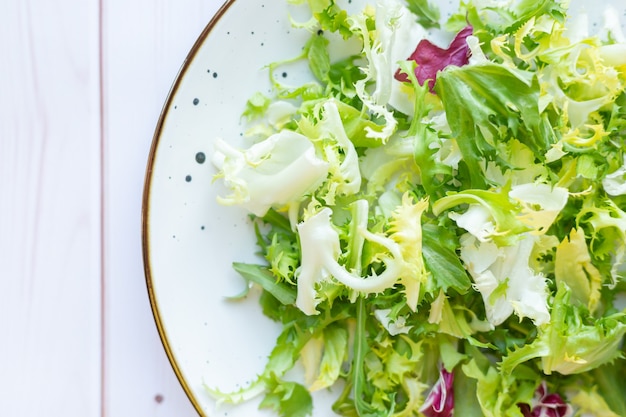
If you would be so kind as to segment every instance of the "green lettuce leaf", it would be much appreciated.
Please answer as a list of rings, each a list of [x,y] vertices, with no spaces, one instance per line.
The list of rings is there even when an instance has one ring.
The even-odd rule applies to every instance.
[[[304,417],[311,414],[313,407],[311,395],[307,389],[302,385],[295,382],[281,380],[272,376],[266,383],[267,393],[259,406],[261,408],[268,408],[274,410],[282,417]]]
[[[291,304],[295,303],[296,297],[296,291],[289,285],[276,281],[276,277],[270,272],[266,266],[236,262],[234,262],[233,267],[237,272],[241,274],[244,279],[249,282],[253,282],[259,285],[265,290],[271,294],[283,304]]]
[[[493,63],[484,63],[477,65],[468,65],[461,67],[449,67],[440,73],[435,88],[443,103],[447,119],[468,167],[472,187],[484,188],[488,185],[483,173],[484,164],[488,161],[494,161],[506,167],[507,162],[499,157],[495,143],[514,138],[525,144],[542,160],[544,151],[551,145],[552,139],[545,131],[538,107],[539,85],[533,73]]]
[[[407,6],[410,11],[416,15],[418,23],[420,23],[423,27],[428,28],[439,27],[440,11],[436,3],[430,2],[427,0],[407,0]]]
[[[427,268],[431,275],[435,286],[444,290],[453,289],[463,295],[471,286],[471,281],[456,252],[456,246],[446,245],[446,239],[442,238],[447,235],[446,231],[431,224],[425,224],[422,228],[423,247],[422,248],[424,260]]]
[[[565,284],[561,283],[558,288],[552,307],[551,322],[539,328],[537,336],[535,340],[508,353],[502,360],[500,367],[504,375],[512,375],[513,370],[523,363],[537,358],[541,359],[541,368],[545,374],[549,375],[555,372],[565,375],[576,374],[589,371],[622,357],[622,353],[618,348],[626,332],[626,315],[624,311],[596,319],[583,307],[570,303],[571,291]]]

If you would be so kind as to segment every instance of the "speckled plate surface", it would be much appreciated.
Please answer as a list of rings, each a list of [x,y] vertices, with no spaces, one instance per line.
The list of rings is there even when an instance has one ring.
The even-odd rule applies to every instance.
[[[227,301],[224,297],[240,293],[245,284],[230,266],[234,260],[247,261],[254,257],[254,238],[244,211],[215,204],[216,196],[224,191],[211,181],[215,171],[211,163],[212,141],[218,136],[232,142],[241,142],[242,128],[240,116],[252,92],[269,92],[268,63],[297,55],[307,34],[291,29],[286,7],[281,1],[238,0],[227,2],[208,25],[190,52],[173,86],[158,124],[149,160],[144,200],[143,227],[144,259],[150,299],[164,347],[182,385],[199,413],[208,416],[244,416],[263,415],[254,402],[232,409],[224,405],[217,410],[202,385],[218,386],[228,390],[244,384],[260,372],[279,331],[276,325],[263,317],[254,295],[240,302]],[[294,80],[305,73],[294,67],[277,75]]]
[[[224,191],[211,181],[215,172],[211,163],[213,139],[221,137],[236,144],[242,141],[240,117],[247,99],[256,91],[269,92],[268,63],[297,56],[308,35],[291,27],[285,0],[230,0],[220,10],[203,32],[189,54],[166,102],[158,124],[150,153],[144,193],[143,220],[144,261],[149,295],[157,326],[170,361],[189,398],[202,416],[248,417],[274,414],[258,410],[256,401],[236,407],[222,406],[218,410],[204,390],[204,384],[229,390],[245,384],[261,371],[280,329],[262,315],[254,294],[239,302],[226,301],[225,297],[242,291],[244,283],[231,267],[232,261],[251,261],[254,257],[254,235],[244,210],[217,205],[215,197]],[[309,76],[303,67],[290,67],[275,75],[295,84]],[[315,416],[329,416],[331,394],[323,392],[315,398]],[[590,28],[601,22],[598,10],[590,7]],[[574,1],[573,11],[593,5],[593,1]],[[442,15],[453,7],[452,2],[441,2]],[[624,14],[623,0],[612,0],[613,4]],[[361,7],[366,0],[352,0],[350,8]]]

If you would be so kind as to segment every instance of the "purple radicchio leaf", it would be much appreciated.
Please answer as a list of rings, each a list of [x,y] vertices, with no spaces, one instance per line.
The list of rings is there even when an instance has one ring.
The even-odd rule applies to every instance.
[[[459,31],[447,49],[440,48],[429,41],[424,39],[419,42],[415,50],[408,59],[416,62],[415,75],[420,85],[424,85],[427,80],[431,93],[434,93],[434,86],[436,81],[437,73],[450,65],[459,66],[466,65],[469,61],[470,52],[469,47],[466,41],[467,37],[473,34],[473,27],[469,25]],[[397,70],[394,76],[399,82],[409,82],[408,75]]]
[[[559,394],[555,393],[549,393],[547,389],[547,385],[544,380],[538,388],[537,388],[531,405],[523,403],[518,405],[524,417],[571,417],[573,414],[573,410],[571,406],[565,402]]]
[[[432,388],[425,401],[419,411],[427,417],[451,417],[454,407],[454,393],[453,388],[454,374],[441,367],[439,379]]]

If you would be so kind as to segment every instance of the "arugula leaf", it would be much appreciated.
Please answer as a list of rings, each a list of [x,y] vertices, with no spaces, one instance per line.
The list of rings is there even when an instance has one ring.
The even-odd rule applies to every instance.
[[[419,24],[426,28],[437,28],[441,25],[439,23],[440,15],[440,11],[436,4],[427,0],[408,0],[407,5],[408,9],[416,15],[417,20]]]
[[[296,297],[296,293],[293,288],[283,283],[277,281],[273,274],[268,270],[266,266],[250,264],[238,262],[234,262],[232,267],[248,281],[253,282],[259,285],[265,290],[271,294],[283,304],[291,304],[295,303]]]

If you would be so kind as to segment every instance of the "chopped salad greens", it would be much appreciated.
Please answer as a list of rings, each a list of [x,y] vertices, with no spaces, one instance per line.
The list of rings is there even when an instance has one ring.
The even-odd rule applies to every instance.
[[[218,198],[220,203],[245,207],[251,214],[263,263],[234,263],[234,268],[249,282],[260,286],[263,313],[283,326],[264,371],[248,386],[230,393],[206,387],[219,402],[237,403],[261,395],[261,407],[273,409],[281,416],[297,417],[312,414],[311,392],[333,387],[337,397],[332,410],[342,416],[626,416],[626,362],[624,358],[626,280],[626,42],[617,24],[607,24],[603,32],[590,37],[585,26],[568,18],[567,0],[509,0],[507,8],[491,0],[464,1],[443,24],[435,3],[424,0],[380,0],[351,15],[334,0],[300,0],[301,7],[310,7],[311,20],[292,24],[312,35],[295,61],[307,61],[313,80],[293,87],[272,74],[273,95],[256,94],[249,99],[244,115],[255,143],[242,150],[221,139],[216,140],[214,162],[229,193]],[[349,41],[360,46],[354,53],[332,60],[330,50]],[[300,360],[306,372],[302,381],[290,381],[285,375]],[[429,35],[436,32],[447,38],[439,43]],[[286,62],[271,63],[270,75]]]

